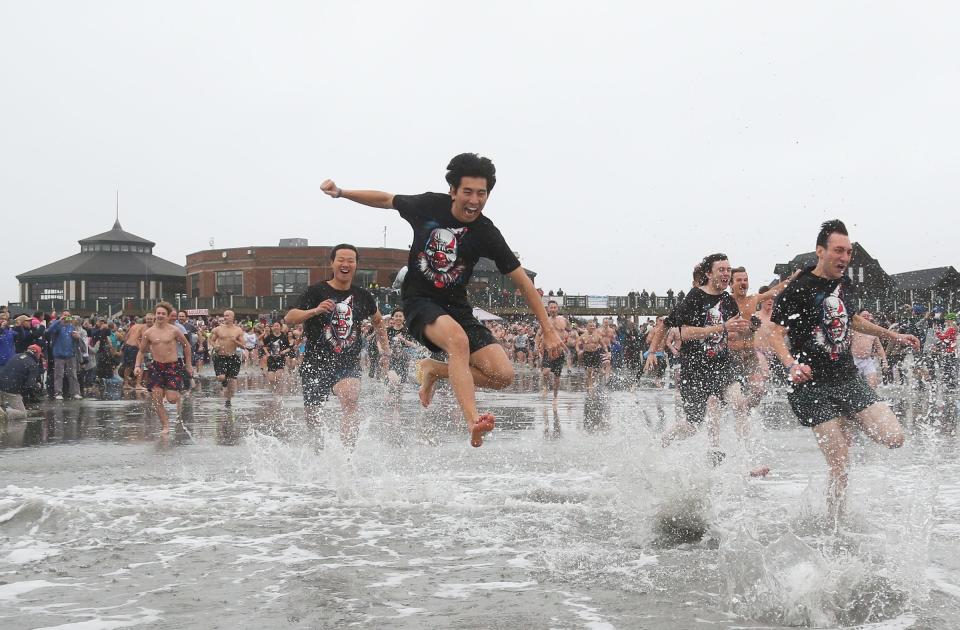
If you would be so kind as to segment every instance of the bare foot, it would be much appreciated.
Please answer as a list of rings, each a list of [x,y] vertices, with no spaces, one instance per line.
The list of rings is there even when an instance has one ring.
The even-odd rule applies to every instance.
[[[770,470],[769,466],[765,465],[761,465],[756,467],[750,471],[750,477],[764,477],[769,474]]]
[[[433,397],[436,383],[438,379],[433,368],[436,362],[431,359],[424,359],[416,364],[416,372],[415,377],[420,386],[418,394],[423,407],[429,407]]]
[[[491,413],[485,413],[480,415],[474,424],[468,427],[471,434],[471,445],[474,447],[480,447],[483,443],[483,434],[493,430],[495,425],[495,416]]]

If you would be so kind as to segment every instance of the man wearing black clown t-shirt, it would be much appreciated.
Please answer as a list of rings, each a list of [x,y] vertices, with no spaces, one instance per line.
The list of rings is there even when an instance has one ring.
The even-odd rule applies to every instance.
[[[847,480],[848,453],[855,427],[859,426],[871,439],[890,448],[898,448],[904,443],[904,433],[895,415],[886,404],[882,403],[857,370],[851,350],[851,330],[875,336],[919,349],[920,344],[916,336],[899,334],[876,325],[857,315],[850,282],[845,274],[852,255],[852,248],[845,225],[839,219],[823,223],[816,242],[818,264],[797,276],[776,300],[771,317],[771,346],[788,370],[794,387],[788,395],[789,404],[802,425],[812,428],[829,467],[828,505],[830,516],[835,519],[843,513]],[[789,338],[790,350],[785,343],[784,334]]]
[[[482,213],[496,180],[494,165],[490,160],[469,152],[454,157],[447,166],[448,194],[433,193],[411,196],[364,190],[342,190],[331,179],[321,183],[321,189],[332,198],[342,197],[367,206],[397,210],[415,231],[402,288],[403,306],[410,334],[434,352],[447,352],[448,363],[427,359],[417,364],[422,406],[429,406],[437,379],[448,378],[467,422],[473,447],[481,447],[483,434],[494,428],[493,414],[479,414],[476,407],[475,386],[502,389],[513,382],[514,372],[510,361],[489,330],[474,317],[466,295],[466,288],[474,266],[480,257],[492,258],[500,272],[508,276],[519,289],[546,332],[545,346],[550,356],[559,356],[563,343],[551,325],[536,289],[492,221]]]
[[[333,248],[330,255],[333,278],[310,286],[285,316],[285,321],[291,325],[303,324],[306,346],[300,371],[307,422],[312,427],[317,424],[319,412],[331,392],[339,399],[342,410],[340,433],[341,441],[348,446],[355,445],[359,428],[356,416],[360,391],[360,326],[369,317],[376,331],[382,362],[385,367],[389,358],[389,344],[384,323],[373,296],[369,291],[352,285],[358,262],[358,251],[353,245],[341,244]]]
[[[740,316],[739,307],[734,299],[726,290],[729,284],[731,271],[726,254],[717,253],[704,257],[695,272],[695,277],[702,283],[690,291],[684,299],[655,331],[645,369],[651,373],[656,367],[656,353],[662,351],[666,329],[679,328],[682,343],[680,351],[681,375],[679,388],[686,418],[679,421],[665,432],[662,439],[665,447],[674,439],[693,435],[705,418],[707,403],[711,395],[723,404],[730,403],[737,414],[747,414],[749,409],[733,370],[732,359],[727,343],[729,336],[749,332],[750,322]],[[719,448],[719,418],[711,418],[709,429],[712,448]],[[723,457],[723,453],[716,449],[713,455],[717,464]]]

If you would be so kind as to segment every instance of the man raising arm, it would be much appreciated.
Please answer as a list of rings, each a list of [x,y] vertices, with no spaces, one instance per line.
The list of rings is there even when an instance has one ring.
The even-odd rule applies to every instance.
[[[465,153],[455,156],[448,165],[446,177],[449,193],[429,193],[411,196],[364,190],[343,190],[330,180],[323,181],[321,188],[329,196],[379,208],[395,208],[413,229],[414,236],[402,289],[403,301],[409,330],[414,337],[434,352],[446,352],[447,363],[426,359],[417,364],[421,404],[430,405],[436,381],[445,378],[449,380],[465,417],[473,446],[481,446],[484,433],[494,429],[493,414],[480,414],[476,407],[475,386],[501,389],[513,382],[513,366],[488,329],[475,318],[466,296],[466,288],[475,265],[481,256],[491,258],[501,273],[510,277],[530,306],[545,331],[545,343],[549,356],[558,356],[563,344],[550,323],[538,293],[498,229],[483,211],[496,180],[495,168],[492,162],[475,154]]]

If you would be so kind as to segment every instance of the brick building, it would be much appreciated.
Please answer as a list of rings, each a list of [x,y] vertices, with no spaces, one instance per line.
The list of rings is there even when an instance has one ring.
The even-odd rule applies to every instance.
[[[204,250],[188,254],[186,260],[186,293],[191,298],[227,298],[231,296],[249,298],[296,297],[309,285],[331,278],[330,261],[331,246],[308,246],[306,239],[282,239],[279,246],[257,246]],[[360,248],[355,284],[365,287],[390,286],[397,273],[406,263],[408,253],[407,249],[375,248]]]

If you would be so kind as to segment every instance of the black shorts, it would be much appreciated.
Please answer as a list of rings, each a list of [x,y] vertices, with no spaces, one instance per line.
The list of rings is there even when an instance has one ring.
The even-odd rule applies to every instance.
[[[489,345],[497,343],[490,330],[474,317],[471,305],[444,305],[427,298],[416,297],[403,299],[403,310],[406,317],[407,327],[413,337],[433,352],[445,352],[426,338],[425,328],[443,315],[449,315],[462,327],[467,337],[471,354]]]
[[[125,369],[134,369],[137,355],[139,350],[137,346],[127,345],[125,344],[122,348],[122,367]]]
[[[305,407],[316,407],[327,401],[334,386],[342,380],[351,378],[360,379],[360,365],[358,360],[352,360],[345,362],[335,360],[329,361],[316,360],[318,358],[307,356],[300,368],[300,374]]]
[[[597,350],[592,352],[584,351],[582,357],[582,363],[585,368],[600,368],[603,352],[602,348]]]
[[[857,374],[852,377],[839,383],[831,384],[812,382],[796,385],[788,395],[789,404],[802,426],[813,427],[843,415],[850,417],[880,400],[876,393],[872,390],[861,375]]]
[[[401,383],[406,383],[408,379],[410,362],[408,358],[405,360],[390,360],[389,370],[395,372],[398,376]]]
[[[241,361],[240,357],[234,354],[225,356],[221,355],[215,355],[213,359],[214,373],[218,376],[224,375],[225,379],[235,379],[239,374],[241,367]]]
[[[191,389],[192,385],[192,380],[191,376],[187,372],[183,358],[177,358],[177,368],[181,374],[182,387],[181,391],[185,391]]]
[[[701,423],[705,418],[707,402],[710,396],[716,396],[722,405],[726,405],[725,393],[728,386],[736,381],[732,370],[728,365],[718,369],[701,368],[697,370],[689,370],[681,367],[680,392],[687,421],[696,424]]]
[[[285,365],[285,358],[282,356],[272,356],[267,358],[267,372],[275,372],[284,369]]]
[[[566,358],[562,352],[556,359],[550,359],[546,356],[544,356],[542,364],[542,369],[548,369],[557,377],[561,376],[562,370],[565,364]]]

